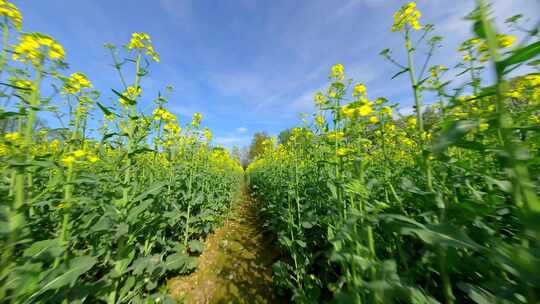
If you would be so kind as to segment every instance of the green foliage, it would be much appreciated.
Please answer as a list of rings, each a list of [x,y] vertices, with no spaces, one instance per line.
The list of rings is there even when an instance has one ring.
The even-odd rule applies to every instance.
[[[269,139],[270,141],[270,136],[265,132],[258,132],[253,135],[253,138],[248,151],[248,157],[249,161],[253,161],[263,153],[265,144]]]
[[[457,65],[461,77],[468,78],[465,85],[448,94],[448,82],[441,77],[450,69],[437,65],[427,69],[439,39],[429,38],[434,26],[420,26],[415,4],[406,4],[396,14],[393,30],[403,34],[407,63],[403,65],[393,58],[389,49],[380,53],[400,70],[393,77],[409,74],[415,105],[415,114],[395,118],[393,112],[396,105],[383,98],[368,99],[365,86],[345,77],[345,67],[339,63],[332,68],[328,90],[315,94],[316,111],[311,122],[287,132],[287,140],[278,145],[267,145],[265,151],[246,171],[250,188],[258,200],[268,228],[275,233],[285,256],[273,266],[275,286],[299,303],[536,303],[540,297],[540,225],[540,209],[538,197],[540,190],[540,73],[523,74],[510,80],[505,79],[510,71],[517,72],[520,65],[532,63],[538,53],[536,41],[519,44],[509,50],[515,37],[496,32],[484,1],[478,1],[477,9],[470,16],[477,37],[467,40],[458,50],[463,53],[463,62]],[[496,85],[481,88],[483,72],[488,68],[496,73]],[[423,55],[421,41],[426,41],[428,53],[422,59],[423,66],[418,74],[414,60]],[[428,106],[423,105],[422,92],[435,92],[437,100]],[[526,31],[524,41],[537,39],[538,30]],[[419,39],[413,39],[416,30],[421,30]]]
[[[176,117],[165,109],[166,98],[160,95],[154,101],[153,112],[139,110],[143,97],[143,77],[147,74],[150,60],[159,61],[158,55],[153,49],[150,38],[145,33],[134,33],[130,43],[121,51],[108,45],[123,88],[113,91],[119,99],[107,106],[100,102],[98,93],[84,74],[74,73],[69,76],[61,76],[66,66],[62,47],[48,36],[36,33],[20,34],[13,25],[15,13],[2,19],[5,40],[0,55],[1,98],[5,107],[0,108],[0,281],[0,303],[172,303],[165,287],[166,277],[193,272],[197,265],[197,258],[203,249],[201,240],[222,222],[244,173],[237,160],[232,160],[225,149],[211,146],[212,132],[199,126],[203,115],[195,113],[192,121],[181,128]],[[49,112],[60,118],[64,129],[47,129],[39,119],[42,112]],[[42,92],[49,83],[59,90],[55,98],[43,98]],[[105,116],[92,124],[100,126],[99,132],[89,134],[88,125],[93,118]],[[131,83],[124,73],[127,66],[135,74]],[[20,40],[16,45],[7,44],[10,37]],[[8,56],[20,63],[12,63]],[[93,112],[95,104],[100,112]]]

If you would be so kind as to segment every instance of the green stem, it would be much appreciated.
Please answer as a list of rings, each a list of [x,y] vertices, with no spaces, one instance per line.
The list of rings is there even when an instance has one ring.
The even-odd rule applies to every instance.
[[[136,143],[134,137],[135,136],[134,132],[135,126],[130,116],[135,116],[136,112],[136,105],[131,105],[131,112],[128,116],[128,142],[127,147],[128,153],[127,166],[126,171],[124,176],[123,199],[124,204],[127,204],[128,200],[128,196],[130,188],[129,184],[131,180],[132,158],[131,152],[135,149],[134,144]],[[137,91],[140,83],[140,66],[142,54],[139,52],[137,56],[136,63],[136,74],[135,76],[134,87]],[[134,99],[137,99],[137,96],[134,96]]]
[[[2,51],[0,55],[0,76],[2,73],[7,63],[8,56],[7,54],[9,38],[9,26],[8,28],[6,17],[4,17],[4,23],[1,25],[2,27],[3,36],[2,41]]]
[[[417,129],[420,136],[422,136],[424,131],[424,124],[422,114],[422,104],[420,96],[419,88],[416,76],[412,54],[414,50],[411,48],[410,35],[410,29],[407,29],[405,33],[406,47],[407,51],[408,69],[415,100],[415,108],[417,119]],[[439,264],[443,286],[446,304],[453,304],[455,299],[452,289],[451,281],[448,275],[448,271],[446,263],[446,256],[441,248],[438,248],[438,257],[440,262]],[[432,168],[429,156],[424,153],[424,140],[422,137],[420,144],[423,161],[423,166],[425,171],[427,184],[427,189],[429,193],[434,193]],[[444,210],[440,211],[444,213]]]
[[[488,19],[484,0],[477,0],[480,12],[480,16],[486,35],[489,49],[497,82],[496,84],[497,116],[499,132],[501,136],[504,149],[508,155],[509,167],[513,172],[513,197],[514,203],[518,206],[526,206],[531,212],[540,213],[540,202],[531,182],[529,173],[526,164],[519,160],[518,155],[523,148],[519,145],[517,141],[513,141],[513,135],[512,131],[513,123],[509,114],[506,109],[504,102],[505,81],[503,72],[498,67],[497,62],[500,62],[500,55],[498,52],[498,44],[496,35]]]
[[[422,109],[422,105],[418,88],[417,80],[415,72],[414,64],[412,55],[413,51],[411,47],[410,34],[408,29],[405,33],[406,46],[407,50],[408,70],[412,87],[414,93],[415,105],[415,110],[417,118],[417,127],[420,134],[424,129],[423,124]]]

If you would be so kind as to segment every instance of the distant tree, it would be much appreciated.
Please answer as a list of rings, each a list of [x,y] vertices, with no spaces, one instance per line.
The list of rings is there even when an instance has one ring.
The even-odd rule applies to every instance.
[[[246,169],[250,162],[248,157],[249,151],[249,147],[246,146],[242,148],[240,152],[240,162],[243,168]]]
[[[251,162],[256,159],[259,155],[261,155],[264,150],[264,144],[263,146],[264,141],[269,140],[270,136],[265,132],[258,132],[254,134],[248,153],[248,158],[249,162]]]
[[[220,146],[216,146],[212,148],[212,151],[217,151],[222,152],[227,150],[223,147],[221,146]]]
[[[231,150],[231,158],[236,160],[240,162],[241,158],[240,151],[238,147],[237,146],[233,146],[233,148]]]
[[[281,144],[286,144],[289,140],[292,133],[291,128],[289,128],[280,132],[278,136],[278,143]]]
[[[9,116],[5,115],[7,116],[0,119],[0,133],[7,133],[16,132],[19,128],[19,119],[15,116]],[[34,132],[36,132],[41,129],[44,129],[48,128],[46,121],[38,117],[36,117],[34,124]],[[24,124],[24,120],[22,123]]]

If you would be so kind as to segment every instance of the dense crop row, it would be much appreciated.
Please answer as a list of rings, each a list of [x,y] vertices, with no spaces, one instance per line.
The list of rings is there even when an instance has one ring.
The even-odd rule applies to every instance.
[[[274,267],[275,282],[281,289],[289,292],[295,301],[305,303],[336,301],[340,303],[537,303],[540,299],[540,154],[540,74],[529,72],[538,69],[540,48],[538,29],[526,30],[519,23],[519,15],[506,21],[513,29],[520,29],[521,43],[516,42],[517,37],[496,32],[485,2],[477,1],[478,7],[468,16],[476,36],[464,42],[459,50],[463,55],[463,61],[457,65],[455,79],[448,68],[438,65],[430,66],[429,61],[440,42],[440,37],[432,37],[433,25],[420,25],[420,14],[413,1],[396,11],[393,30],[403,38],[406,63],[399,63],[388,49],[380,53],[400,69],[396,76],[409,75],[415,103],[415,115],[403,116],[395,115],[398,105],[383,98],[369,99],[364,85],[346,77],[343,64],[334,65],[330,75],[331,83],[326,91],[315,95],[317,113],[302,127],[293,129],[291,136],[286,143],[267,142],[266,152],[247,169],[250,188],[258,199],[269,228],[276,233],[285,255]],[[495,84],[488,87],[481,81],[489,73],[494,73]],[[428,105],[422,105],[422,96],[436,96]],[[526,65],[521,77],[514,74]]]
[[[149,36],[143,33],[134,33],[129,43],[120,49],[108,44],[116,71],[120,78],[121,88],[112,91],[117,100],[108,106],[100,102],[100,95],[83,73],[74,73],[66,77],[62,73],[66,68],[64,48],[51,37],[38,33],[21,33],[22,18],[17,8],[7,1],[0,0],[0,13],[3,36],[0,58],[1,96],[3,106],[0,110],[0,303],[69,303],[85,302],[129,303],[154,303],[166,300],[163,281],[168,275],[188,272],[197,266],[194,254],[202,249],[198,240],[219,224],[237,190],[243,171],[236,160],[230,159],[227,150],[210,147],[211,131],[200,127],[202,116],[196,113],[182,130],[176,117],[164,108],[167,100],[162,95],[145,103],[149,108],[141,110],[143,98],[143,78],[148,73],[150,61],[160,61]],[[60,128],[45,128],[42,117],[59,118]],[[88,131],[98,125],[99,131]]]

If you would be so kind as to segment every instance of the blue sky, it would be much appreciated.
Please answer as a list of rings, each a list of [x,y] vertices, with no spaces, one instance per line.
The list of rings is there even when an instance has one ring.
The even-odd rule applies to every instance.
[[[312,112],[312,96],[316,91],[325,87],[330,67],[336,63],[344,63],[348,76],[365,83],[370,97],[385,97],[402,104],[404,112],[410,111],[412,97],[405,77],[395,80],[389,80],[397,69],[377,55],[383,48],[392,48],[396,55],[402,52],[400,35],[390,32],[393,12],[405,1],[389,0],[238,0],[234,1],[186,0],[28,0],[15,2],[23,14],[24,31],[39,31],[51,35],[64,46],[71,69],[87,74],[96,87],[104,93],[104,103],[110,94],[110,88],[120,88],[119,80],[110,65],[111,61],[107,50],[102,47],[106,41],[121,46],[128,41],[132,32],[147,32],[152,37],[155,48],[160,54],[161,63],[151,65],[149,76],[142,83],[146,101],[150,102],[159,90],[163,91],[166,85],[174,86],[169,105],[170,110],[179,116],[181,124],[186,123],[194,112],[201,112],[204,116],[203,122],[214,131],[216,143],[227,146],[248,144],[254,131],[265,131],[273,135],[285,128],[299,124],[299,112]],[[452,66],[460,60],[455,50],[459,42],[469,37],[470,24],[461,18],[472,9],[474,0],[418,0],[418,6],[423,14],[422,23],[434,23],[438,34],[445,36],[443,45],[432,63]],[[496,16],[508,17],[516,13],[524,13],[534,18],[539,18],[540,0],[499,0],[494,2]]]

